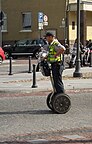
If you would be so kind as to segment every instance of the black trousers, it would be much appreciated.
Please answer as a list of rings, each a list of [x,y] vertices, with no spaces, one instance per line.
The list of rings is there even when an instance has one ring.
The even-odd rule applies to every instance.
[[[60,62],[56,62],[51,64],[52,74],[54,82],[55,90],[56,88],[56,93],[64,93],[65,91],[64,90],[64,86],[62,80],[62,73],[64,69],[64,67],[62,63]]]

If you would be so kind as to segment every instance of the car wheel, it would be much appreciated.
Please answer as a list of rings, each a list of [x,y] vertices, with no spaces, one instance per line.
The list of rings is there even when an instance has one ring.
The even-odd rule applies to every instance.
[[[5,55],[6,59],[8,59],[10,54],[8,53],[10,52],[5,51]]]
[[[35,54],[35,58],[38,59],[39,55],[39,52],[36,52]]]
[[[0,65],[3,61],[3,60],[1,56],[0,57]]]

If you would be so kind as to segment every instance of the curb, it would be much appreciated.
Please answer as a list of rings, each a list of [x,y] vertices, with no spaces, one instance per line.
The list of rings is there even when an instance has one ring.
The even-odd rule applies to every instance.
[[[23,94],[29,95],[30,93],[30,96],[35,95],[36,95],[40,96],[41,94],[41,96],[45,94],[49,93],[53,90],[46,90],[48,91],[44,90],[39,90],[33,89],[35,90],[27,90],[21,91],[23,90],[16,90],[18,91],[14,90],[13,91],[11,90],[12,91],[8,90],[0,90],[0,94],[22,94],[25,95]],[[77,93],[92,93],[92,88],[84,88],[80,89],[69,89],[64,92],[71,94],[74,93],[76,94]]]

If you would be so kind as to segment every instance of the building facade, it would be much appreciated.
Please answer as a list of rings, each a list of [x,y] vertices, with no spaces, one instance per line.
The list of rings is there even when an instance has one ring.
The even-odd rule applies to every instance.
[[[50,31],[54,33],[59,40],[63,42],[68,41],[71,43],[69,44],[73,44],[77,36],[77,0],[1,0],[1,8],[5,15],[4,18],[4,24],[2,28],[3,40],[4,43],[8,43],[13,42],[17,40],[26,39],[32,39],[42,37],[46,33],[44,32]],[[80,32],[81,37],[81,41],[84,45],[86,40],[92,39],[92,0],[80,0],[81,14],[80,24],[81,28],[81,34]],[[39,30],[38,21],[38,14],[39,12],[44,13],[42,14],[47,15],[48,19],[48,24],[47,26],[43,26],[43,30]]]
[[[62,21],[65,17],[65,4],[66,6],[65,0],[64,1],[58,0],[1,0],[1,4],[3,12],[5,13],[4,24],[3,29],[2,27],[3,37],[3,42],[12,42],[16,40],[25,39],[32,39],[42,37],[46,31],[52,31],[56,36],[59,40],[64,40],[64,27],[62,27]],[[41,12],[46,15],[47,15],[48,19],[48,24],[47,26],[43,26],[43,30],[39,30],[38,23],[38,13]]]

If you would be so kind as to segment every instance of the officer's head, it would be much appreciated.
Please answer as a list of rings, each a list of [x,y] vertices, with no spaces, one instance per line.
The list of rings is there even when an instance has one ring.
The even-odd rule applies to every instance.
[[[45,36],[47,41],[49,42],[47,43],[51,43],[52,42],[54,38],[54,34],[50,33],[52,32],[47,32]]]

